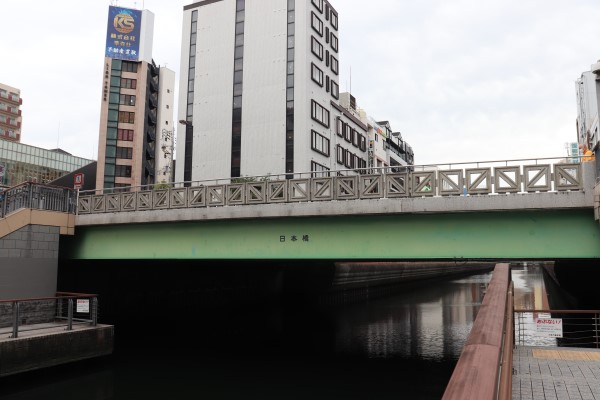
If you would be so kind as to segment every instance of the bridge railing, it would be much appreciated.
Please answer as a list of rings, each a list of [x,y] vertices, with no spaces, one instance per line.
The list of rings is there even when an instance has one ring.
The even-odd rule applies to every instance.
[[[5,300],[0,300],[0,337],[5,335],[11,338],[18,338],[20,332],[36,331],[64,326],[66,330],[72,330],[74,324],[88,324],[96,327],[98,316],[98,294],[91,294],[58,292],[55,297],[33,298]]]
[[[514,310],[516,344],[524,346],[549,347],[573,347],[600,348],[600,310],[535,310]]]
[[[207,207],[345,200],[420,197],[467,196],[562,191],[577,191],[583,189],[583,178],[582,163],[567,162],[563,157],[528,160],[512,160],[433,165],[405,166],[314,172],[234,178],[227,178],[139,187],[118,188],[100,191],[79,192],[77,212],[81,214]]]
[[[37,209],[62,212],[75,213],[76,209],[76,201],[77,193],[71,189],[44,184],[27,182],[5,190],[0,191],[0,219],[20,209],[25,208]]]

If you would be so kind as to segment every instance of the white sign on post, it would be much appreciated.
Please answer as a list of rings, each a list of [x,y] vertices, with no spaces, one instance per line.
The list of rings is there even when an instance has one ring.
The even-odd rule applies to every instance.
[[[536,331],[538,336],[561,338],[563,337],[563,320],[554,318],[537,318],[536,321]]]
[[[77,299],[76,310],[77,313],[89,313],[90,309],[89,304],[90,300],[88,299]]]

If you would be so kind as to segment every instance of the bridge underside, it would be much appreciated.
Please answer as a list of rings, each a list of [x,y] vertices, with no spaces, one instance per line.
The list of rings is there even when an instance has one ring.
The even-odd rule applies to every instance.
[[[594,219],[592,210],[572,210],[478,213],[430,214],[402,214],[379,216],[355,216],[206,221],[77,227],[75,236],[61,238],[61,258],[97,260],[108,259],[122,260],[131,259],[176,259],[267,260],[290,259],[361,260],[493,259],[600,259],[600,227]]]

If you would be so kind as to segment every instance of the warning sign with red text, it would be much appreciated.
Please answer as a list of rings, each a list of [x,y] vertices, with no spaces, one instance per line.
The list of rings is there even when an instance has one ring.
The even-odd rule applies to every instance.
[[[538,336],[561,338],[563,337],[563,320],[555,318],[538,318],[536,321],[536,331]]]

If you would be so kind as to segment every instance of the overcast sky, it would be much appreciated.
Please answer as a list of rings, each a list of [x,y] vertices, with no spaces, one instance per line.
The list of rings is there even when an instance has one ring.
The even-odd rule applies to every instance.
[[[576,141],[576,107],[574,81],[600,58],[597,41],[600,36],[600,3],[596,0],[414,0],[331,0],[339,14],[340,36],[340,91],[349,90],[352,70],[351,88],[358,104],[377,120],[387,120],[413,147],[417,164],[560,156],[565,155],[564,143]],[[23,117],[22,143],[46,148],[60,147],[77,156],[96,158],[102,81],[102,72],[109,0],[59,0],[51,2],[39,0],[1,2],[3,29],[0,45],[4,55],[0,64],[0,82],[21,89]],[[119,6],[150,9],[155,15],[154,60],[176,71],[178,79],[183,5],[194,3],[189,0],[119,0]]]

